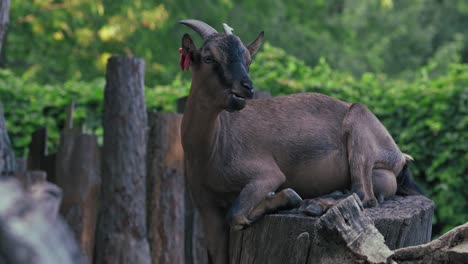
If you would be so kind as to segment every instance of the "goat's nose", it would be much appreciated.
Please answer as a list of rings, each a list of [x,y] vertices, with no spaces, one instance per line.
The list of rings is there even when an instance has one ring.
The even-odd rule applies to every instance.
[[[240,82],[241,86],[246,89],[248,94],[247,95],[248,98],[252,98],[254,94],[253,88],[253,84],[252,81],[248,80],[244,80]]]

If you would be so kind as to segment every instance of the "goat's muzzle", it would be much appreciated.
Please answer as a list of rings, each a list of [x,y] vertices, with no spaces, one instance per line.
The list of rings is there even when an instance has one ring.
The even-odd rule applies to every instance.
[[[239,82],[239,84],[234,86],[232,90],[232,94],[237,97],[243,99],[252,99],[254,95],[254,90],[252,81],[249,79],[245,80],[243,80]]]

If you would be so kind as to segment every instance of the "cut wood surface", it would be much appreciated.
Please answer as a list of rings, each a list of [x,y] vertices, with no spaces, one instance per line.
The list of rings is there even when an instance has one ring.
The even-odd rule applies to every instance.
[[[148,168],[147,181],[147,210],[148,237],[152,258],[152,263],[157,264],[161,264],[184,263],[184,258],[185,250],[184,246],[185,232],[185,197],[184,158],[180,140],[180,128],[182,115],[171,113],[163,113],[151,112],[148,117],[149,127],[149,134],[147,155],[148,157],[147,164]]]
[[[427,243],[431,237],[426,237],[427,229],[431,229],[430,222],[434,206],[433,202],[422,196],[395,197],[395,199],[385,201],[380,207],[371,209],[362,209],[359,199],[354,196],[350,196],[321,217],[309,217],[292,214],[280,214],[268,215],[243,231],[231,231],[230,250],[231,264],[269,263],[273,264],[306,263],[353,263],[366,261],[370,263],[384,263],[390,260],[392,252],[387,245],[387,241],[405,241],[401,244],[410,243]],[[417,236],[421,241],[409,240],[404,238],[398,239],[393,236],[411,236],[415,232],[420,232],[423,227],[403,232],[399,232],[404,223],[419,222],[412,219],[422,217],[422,216],[430,218],[420,221],[421,225],[428,223],[425,227],[424,236]],[[394,233],[388,232],[382,236],[379,227],[373,225],[373,221],[380,222],[386,214],[387,225],[395,225]],[[406,214],[407,208],[413,206],[414,214]],[[402,203],[406,204],[400,213],[399,208]],[[389,210],[393,210],[393,214],[388,214]],[[385,230],[392,229],[387,226]]]
[[[103,108],[103,124],[102,175],[101,202],[99,212],[96,240],[96,252],[95,263],[105,264],[132,263],[151,264],[149,245],[147,240],[146,217],[146,177],[147,115],[144,94],[144,60],[137,58],[113,57],[108,60],[104,101]]]

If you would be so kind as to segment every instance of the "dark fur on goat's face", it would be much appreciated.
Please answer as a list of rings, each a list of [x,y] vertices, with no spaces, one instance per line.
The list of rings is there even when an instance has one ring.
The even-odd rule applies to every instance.
[[[245,46],[237,36],[223,33],[218,33],[207,37],[200,49],[195,49],[193,42],[188,34],[184,35],[183,43],[190,43],[189,47],[192,57],[193,82],[196,83],[195,87],[204,94],[210,105],[216,105],[217,108],[229,111],[238,111],[243,109],[246,104],[246,99],[253,98],[253,84],[248,73],[250,65],[252,61],[252,55],[258,48],[261,42],[261,38],[257,38],[255,45],[250,48]],[[262,32],[261,37],[264,37]]]
[[[212,85],[206,86],[214,89],[209,93],[213,94],[220,107],[229,111],[238,111],[244,108],[246,103],[245,99],[253,97],[253,85],[248,73],[250,64],[252,60],[249,52],[238,37],[233,35],[216,34],[205,42],[200,51],[200,61],[199,66],[200,70],[208,75]]]

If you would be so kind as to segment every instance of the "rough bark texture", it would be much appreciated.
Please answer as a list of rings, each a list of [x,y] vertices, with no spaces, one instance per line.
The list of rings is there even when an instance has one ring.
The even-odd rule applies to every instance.
[[[396,250],[393,256],[394,260],[401,264],[434,264],[438,263],[457,264],[468,263],[468,222],[465,224],[453,229],[434,241],[423,245],[408,247]]]
[[[5,36],[7,31],[9,20],[10,0],[1,0],[0,3],[0,51],[2,50]]]
[[[187,178],[187,176],[184,170],[184,185],[186,190],[185,201],[185,264],[203,264],[208,263],[208,259],[207,250],[205,244],[205,239],[204,232],[201,220],[200,214],[195,206],[187,185],[186,176]],[[185,109],[185,105],[188,97],[182,97],[177,100],[177,109],[178,113],[183,113]],[[186,162],[184,160],[184,165]]]
[[[148,169],[147,182],[148,198],[147,203],[148,209],[147,213],[148,221],[148,236],[152,258],[152,263],[157,264],[161,264],[184,263],[184,247],[185,207],[185,192],[184,163],[183,150],[181,145],[180,128],[182,116],[178,114],[151,112],[148,117],[149,123],[148,156]]]
[[[10,141],[9,137],[7,132],[2,103],[0,101],[0,178],[3,176],[13,176],[15,172],[15,157]]]
[[[23,188],[16,179],[4,179],[0,181],[0,192],[3,196],[0,200],[0,263],[11,264],[21,264],[25,263],[36,264],[40,264],[44,263],[51,264],[83,263],[77,246],[70,231],[60,217],[57,217],[57,209],[60,203],[61,195],[61,191],[57,186],[45,182],[39,181],[31,185],[28,192],[24,192]]]
[[[62,132],[56,160],[56,182],[62,189],[64,194],[61,212],[67,222],[70,226],[81,247],[83,255],[90,261],[93,259],[94,239],[96,221],[98,204],[98,196],[100,188],[101,179],[100,174],[100,155],[96,136],[82,133],[81,129],[76,128],[74,129],[66,129]]]
[[[384,243],[384,241],[399,241],[403,244],[416,243],[420,244],[428,242],[430,238],[425,235],[431,227],[430,222],[434,206],[433,202],[421,196],[397,197],[384,203],[381,207],[362,211],[362,207],[358,198],[351,196],[319,218],[288,214],[282,214],[268,215],[250,227],[242,231],[231,231],[230,256],[232,264],[269,263],[273,264],[278,263],[354,263],[365,259],[371,263],[385,262],[392,252]],[[419,235],[414,232],[421,232],[422,227],[400,233],[400,228],[407,223],[418,222],[412,220],[423,216],[430,218],[420,221],[421,225],[428,223],[423,232],[424,236]],[[390,233],[391,227],[386,226],[387,233],[383,236],[378,232],[379,226],[374,227],[373,222],[381,221],[386,217],[388,225],[394,225],[394,233]],[[407,238],[397,239],[393,236],[403,236],[411,237],[413,235],[421,239],[420,241]],[[405,214],[407,208],[413,208],[414,215]],[[399,207],[402,203],[406,204],[400,215]],[[393,210],[393,214],[387,214],[389,210]]]
[[[96,263],[151,263],[148,241],[146,237],[146,168],[147,116],[144,95],[144,60],[136,58],[113,57],[108,60],[104,101],[103,127],[104,131],[102,157],[102,178],[101,201],[96,239]]]

